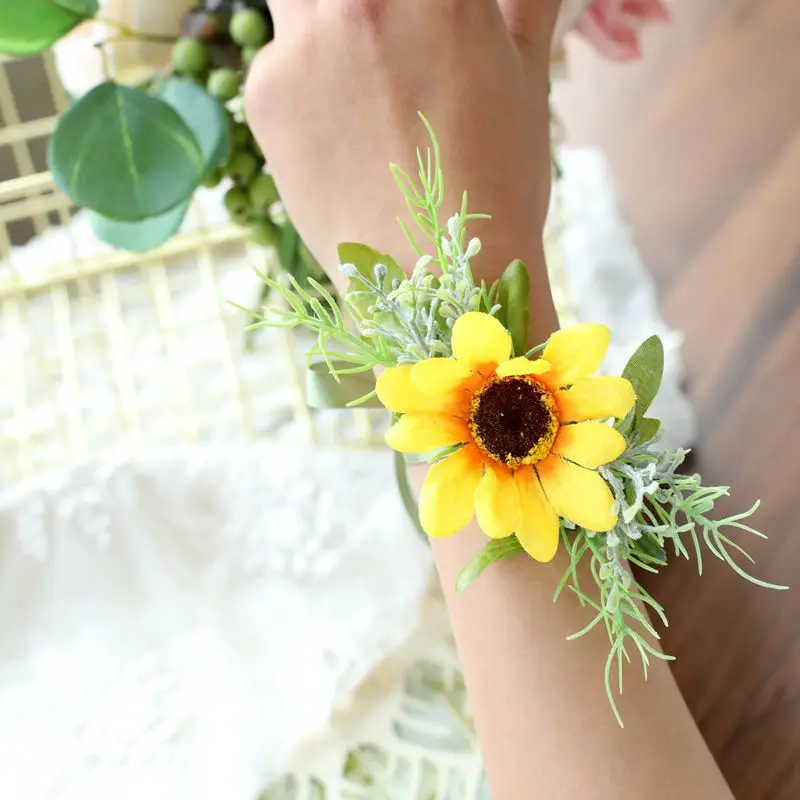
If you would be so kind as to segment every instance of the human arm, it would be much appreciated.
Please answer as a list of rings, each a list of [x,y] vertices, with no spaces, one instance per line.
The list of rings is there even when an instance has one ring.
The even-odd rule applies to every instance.
[[[504,3],[501,10],[494,0],[353,0],[349,1],[273,0],[278,37],[256,64],[247,93],[249,119],[276,177],[291,217],[317,257],[333,271],[339,241],[364,241],[410,265],[414,258],[393,218],[406,212],[386,166],[391,160],[412,169],[415,148],[426,141],[416,111],[427,114],[442,145],[444,174],[450,192],[445,206],[456,208],[462,188],[468,190],[471,210],[492,213],[493,219],[470,228],[483,239],[484,249],[474,264],[479,279],[494,280],[512,258],[522,257],[532,275],[532,341],[543,341],[557,326],[548,288],[540,237],[549,191],[547,64],[556,3]],[[609,710],[600,677],[608,645],[600,630],[572,644],[564,638],[587,623],[587,612],[568,596],[552,604],[553,590],[564,568],[563,556],[544,566],[522,556],[496,564],[461,596],[452,592],[457,572],[486,540],[475,527],[433,545],[460,652],[494,797],[500,800],[532,797],[729,798],[729,794],[664,663],[654,663],[646,686],[631,670],[621,708],[627,727],[621,731]]]

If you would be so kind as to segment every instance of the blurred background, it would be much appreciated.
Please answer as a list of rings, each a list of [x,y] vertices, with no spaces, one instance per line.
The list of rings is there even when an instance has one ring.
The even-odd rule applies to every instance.
[[[762,498],[756,525],[771,536],[753,550],[762,577],[796,586],[800,577],[800,522],[794,504],[800,468],[800,378],[796,366],[800,352],[800,57],[800,6],[793,0],[671,0],[670,27],[647,35],[643,59],[622,68],[608,63],[582,41],[570,40],[570,80],[556,87],[556,104],[573,144],[597,143],[609,158],[623,208],[644,261],[656,280],[666,321],[683,332],[687,390],[699,417],[694,463],[708,481],[732,486],[740,506]],[[711,561],[702,579],[686,564],[678,564],[650,584],[671,611],[671,627],[663,634],[667,649],[679,655],[673,668],[689,705],[738,799],[800,797],[800,604],[793,593],[757,592]]]
[[[392,461],[376,450],[382,415],[309,410],[305,402],[302,338],[274,330],[248,341],[241,333],[249,316],[226,301],[256,306],[260,290],[248,265],[277,270],[277,260],[227,221],[218,191],[197,194],[183,230],[162,247],[143,254],[114,250],[97,242],[79,210],[51,184],[45,157],[48,137],[69,99],[51,57],[0,62],[0,617],[4,622],[0,652],[0,794],[19,800],[123,798],[426,798],[487,797],[457,663],[424,547],[418,544],[396,496]],[[623,341],[612,370],[651,329],[664,335],[672,365],[659,410],[673,444],[692,445],[694,465],[710,483],[734,486],[730,511],[763,501],[754,524],[771,538],[752,547],[760,578],[793,586],[800,581],[800,523],[792,507],[800,448],[800,199],[800,8],[795,0],[668,0],[669,18],[638,30],[636,45],[618,50],[586,26],[554,51],[553,110],[564,194],[549,223],[548,253],[561,319],[605,318]],[[644,584],[667,608],[671,623],[663,638],[685,697],[738,799],[794,800],[800,796],[800,606],[793,593],[762,592],[710,558],[700,579],[693,564],[679,563]],[[361,561],[369,535],[380,528],[382,544]]]

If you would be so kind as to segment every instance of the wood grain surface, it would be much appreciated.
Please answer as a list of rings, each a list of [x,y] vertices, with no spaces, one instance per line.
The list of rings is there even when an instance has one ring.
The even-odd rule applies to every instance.
[[[645,585],[665,604],[672,623],[664,635],[665,648],[678,656],[674,670],[689,705],[738,800],[796,800],[800,799],[800,349],[800,3],[796,0],[668,0],[674,16],[671,25],[646,31],[643,61],[630,65],[610,65],[579,41],[570,43],[570,81],[556,90],[556,102],[574,143],[602,145],[611,160],[622,202],[644,260],[658,280],[665,318],[684,333],[689,393],[697,409],[701,428],[693,462],[709,482],[733,486],[725,511],[742,510],[761,497],[755,525],[770,535],[769,542],[749,541],[759,577],[794,587],[781,594],[752,586],[711,558],[701,579],[691,564],[679,563]]]

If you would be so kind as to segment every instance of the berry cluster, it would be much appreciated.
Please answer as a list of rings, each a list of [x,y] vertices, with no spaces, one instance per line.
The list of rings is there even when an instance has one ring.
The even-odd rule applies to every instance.
[[[231,128],[231,149],[228,162],[206,178],[205,185],[213,188],[223,181],[231,183],[223,199],[231,219],[235,224],[249,228],[252,241],[261,246],[276,248],[283,268],[300,280],[310,277],[327,283],[323,272],[277,204],[279,196],[275,183],[241,110],[240,98],[246,73],[260,49],[272,39],[273,31],[271,15],[265,0],[205,0],[203,5],[188,12],[182,22],[182,36],[175,44],[172,55],[172,68],[175,73],[204,87],[208,93],[236,110],[229,112]]]

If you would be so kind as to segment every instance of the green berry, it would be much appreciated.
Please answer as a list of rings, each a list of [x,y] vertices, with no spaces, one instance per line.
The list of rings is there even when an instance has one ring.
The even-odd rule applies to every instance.
[[[225,169],[227,175],[238,184],[243,185],[248,184],[259,169],[259,163],[255,155],[247,151],[236,151],[232,155]]]
[[[262,45],[267,41],[270,31],[266,21],[259,11],[249,8],[235,12],[230,20],[229,32],[233,41],[243,47],[254,47]]]
[[[246,190],[240,187],[233,187],[226,192],[224,199],[224,204],[234,222],[241,219],[246,220],[250,211],[250,204],[248,195]]]
[[[190,37],[185,37],[177,40],[172,53],[172,64],[175,71],[182,74],[189,75],[201,73],[207,68],[209,60],[208,53],[203,43],[198,39]]]
[[[222,168],[217,168],[210,171],[202,181],[203,186],[210,188],[216,187],[220,182],[223,176]]]
[[[260,51],[262,47],[255,46],[257,47],[244,47],[242,51],[242,63],[245,68],[249,68],[257,55]]]
[[[248,189],[250,202],[252,207],[255,212],[265,211],[279,199],[278,191],[274,180],[272,176],[264,173],[260,173],[251,180]]]
[[[245,123],[237,122],[232,125],[231,136],[232,146],[236,149],[240,149],[246,147],[250,142],[252,135],[248,126]]]
[[[253,242],[261,246],[277,246],[279,242],[279,230],[276,225],[268,220],[257,220],[252,223],[250,227],[250,231]]]
[[[224,102],[233,99],[239,92],[241,85],[241,78],[238,72],[231,68],[221,68],[215,70],[210,74],[207,85],[208,92],[213,96]]]

